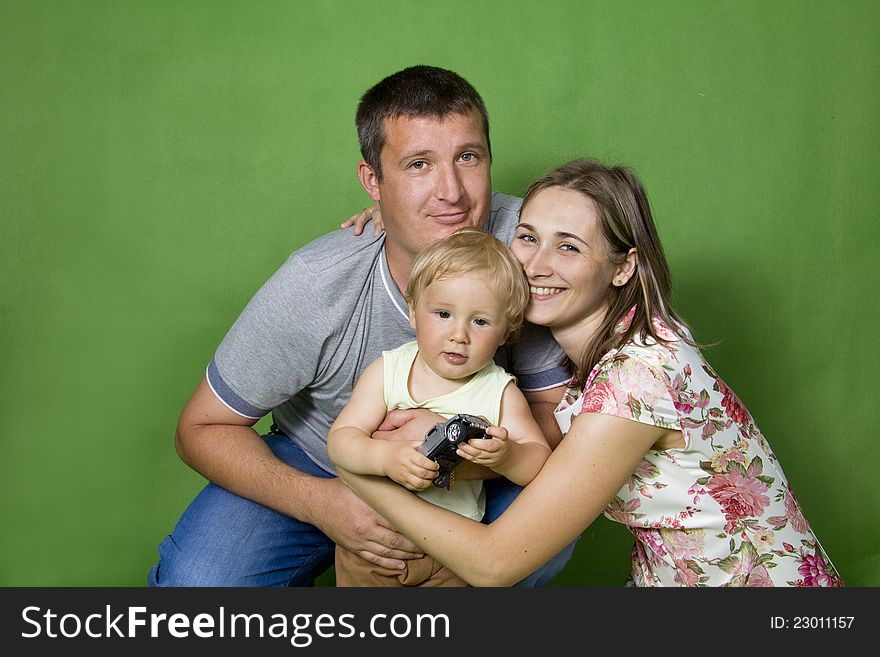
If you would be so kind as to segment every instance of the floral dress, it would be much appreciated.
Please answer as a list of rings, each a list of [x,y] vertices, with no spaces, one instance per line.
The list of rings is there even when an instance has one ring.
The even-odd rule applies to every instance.
[[[631,341],[605,355],[596,365],[582,388],[569,388],[556,413],[563,431],[567,432],[572,416],[582,413],[602,413],[682,432],[685,447],[648,452],[630,479],[605,509],[605,516],[628,527],[635,537],[630,586],[843,586],[842,580],[813,534],[780,465],[748,411],[704,359],[699,350],[678,339],[666,326],[655,320],[654,330],[671,344]],[[632,318],[632,312],[616,329],[624,332]]]

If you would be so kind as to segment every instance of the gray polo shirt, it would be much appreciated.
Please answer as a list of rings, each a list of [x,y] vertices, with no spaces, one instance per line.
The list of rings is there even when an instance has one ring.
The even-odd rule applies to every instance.
[[[354,386],[364,369],[384,352],[414,339],[405,299],[391,277],[385,257],[384,234],[374,237],[369,230],[357,237],[351,230],[338,230],[321,237],[294,252],[253,297],[224,338],[207,369],[207,380],[216,397],[234,412],[256,420],[271,412],[274,421],[313,461],[331,474],[336,471],[327,454],[326,439],[330,426],[349,399]],[[560,363],[562,352],[547,329],[526,324],[516,345],[500,347],[495,362],[516,376],[519,387],[526,392],[562,385],[569,377]],[[521,199],[495,193],[486,229],[507,245],[513,239]]]

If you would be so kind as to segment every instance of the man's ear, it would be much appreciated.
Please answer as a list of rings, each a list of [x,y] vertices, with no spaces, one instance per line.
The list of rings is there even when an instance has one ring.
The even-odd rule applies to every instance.
[[[357,166],[357,172],[359,180],[371,199],[377,202],[381,200],[381,196],[379,188],[378,178],[372,166],[362,159]]]

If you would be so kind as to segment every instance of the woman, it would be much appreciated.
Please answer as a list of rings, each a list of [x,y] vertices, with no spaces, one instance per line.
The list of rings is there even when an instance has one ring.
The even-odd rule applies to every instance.
[[[339,473],[350,487],[398,529],[472,585],[510,585],[533,571],[585,530],[600,513],[627,526],[635,536],[630,583],[639,586],[842,586],[842,581],[813,534],[775,456],[746,409],[703,358],[684,323],[672,309],[669,271],[643,188],[631,171],[590,160],[577,160],[561,166],[534,183],[526,193],[512,250],[529,278],[531,297],[525,318],[549,327],[570,361],[573,378],[555,414],[565,436],[539,474],[502,516],[490,525],[476,523],[427,504],[388,480]]]

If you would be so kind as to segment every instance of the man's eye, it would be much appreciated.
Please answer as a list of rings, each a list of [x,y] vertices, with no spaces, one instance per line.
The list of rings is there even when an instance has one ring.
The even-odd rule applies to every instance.
[[[478,156],[475,153],[469,152],[461,154],[461,159],[466,162],[470,162],[476,160]]]
[[[423,170],[427,165],[428,164],[424,161],[415,161],[409,166],[413,169],[418,170]]]

